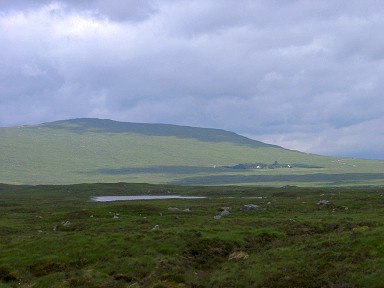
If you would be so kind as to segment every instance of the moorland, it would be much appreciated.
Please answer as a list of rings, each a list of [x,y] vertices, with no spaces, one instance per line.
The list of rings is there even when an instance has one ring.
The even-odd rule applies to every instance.
[[[107,183],[120,182],[189,185],[245,185],[280,186],[288,185],[307,186],[331,186],[384,185],[384,161],[379,161],[349,158],[331,157],[304,153],[250,139],[232,132],[217,129],[201,128],[162,124],[151,124],[129,123],[107,120],[82,118],[45,123],[37,125],[0,128],[0,183],[15,184],[64,184],[87,183]]]
[[[257,141],[224,130],[160,124],[127,123],[96,119],[73,119],[28,126],[0,128],[0,188],[0,287],[132,287],[338,287],[383,287],[384,279],[384,161],[331,157],[304,153]],[[164,199],[100,202],[96,196],[168,196]]]
[[[101,184],[54,185],[0,185],[0,287],[382,287],[384,278],[384,187],[304,188],[288,186],[278,188],[238,186],[179,186],[119,183]],[[92,201],[92,197],[113,195],[173,195],[198,196],[207,198],[100,202]]]

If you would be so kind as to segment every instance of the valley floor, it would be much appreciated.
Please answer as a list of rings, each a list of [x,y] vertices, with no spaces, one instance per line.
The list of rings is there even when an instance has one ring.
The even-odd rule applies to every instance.
[[[52,186],[22,186],[0,185],[0,287],[382,287],[384,277],[384,188],[371,187],[361,188],[300,188],[288,186],[280,188],[244,187],[235,186],[197,187],[117,183],[113,184],[92,184]],[[91,201],[94,196],[124,196],[128,195],[173,195],[198,196],[207,198],[99,202]]]

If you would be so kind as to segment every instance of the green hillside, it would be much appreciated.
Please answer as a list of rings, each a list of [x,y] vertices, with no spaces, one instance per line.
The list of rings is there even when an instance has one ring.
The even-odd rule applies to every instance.
[[[160,183],[199,185],[236,184],[280,185],[298,185],[302,186],[325,185],[384,185],[384,161],[377,161],[347,158],[326,157],[289,150],[257,141],[223,130],[160,124],[149,124],[127,123],[96,119],[75,119],[28,126],[0,128],[0,183],[19,184],[60,184],[102,182],[127,182]]]

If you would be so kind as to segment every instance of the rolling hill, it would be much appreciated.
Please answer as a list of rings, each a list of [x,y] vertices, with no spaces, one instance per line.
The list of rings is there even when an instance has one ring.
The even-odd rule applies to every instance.
[[[82,118],[78,119],[58,121],[37,125],[0,128],[0,183],[17,184],[62,184],[104,182],[123,182],[158,183],[189,185],[250,184],[263,185],[294,185],[307,186],[328,185],[333,186],[348,185],[384,185],[384,161],[378,161],[348,158],[329,157],[293,151],[247,138],[232,132],[222,130],[162,124],[151,124],[129,123],[97,119]]]

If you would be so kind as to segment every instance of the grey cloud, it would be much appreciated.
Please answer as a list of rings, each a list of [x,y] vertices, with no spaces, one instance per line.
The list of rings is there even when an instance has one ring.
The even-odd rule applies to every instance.
[[[0,7],[1,11],[16,11],[28,9],[37,8],[43,5],[45,5],[51,2],[51,0],[32,0],[28,1],[20,0],[13,0],[11,1],[4,0],[0,1]]]
[[[142,0],[111,0],[107,1],[101,0],[60,0],[56,1],[48,0],[30,0],[26,1],[22,0],[14,0],[10,1],[0,1],[0,9],[4,11],[15,11],[33,9],[38,9],[46,5],[57,3],[61,4],[68,12],[84,11],[93,13],[94,15],[98,15],[109,18],[114,21],[142,21],[148,18],[152,14],[156,12],[153,1],[149,0],[144,1]]]
[[[49,6],[49,1],[1,3],[4,12],[0,14],[0,62],[0,125],[19,124],[78,117],[96,117],[139,122],[158,122],[221,128],[230,130],[291,148],[299,147],[307,151],[330,154],[348,149],[352,153],[368,155],[359,146],[367,145],[380,154],[379,138],[374,135],[382,127],[384,100],[382,96],[384,64],[382,57],[384,45],[381,35],[384,25],[384,8],[381,2],[341,1],[243,1],[241,5],[236,1],[109,1],[93,0],[89,1],[69,1]],[[357,139],[374,136],[371,143]]]
[[[358,124],[339,129],[328,127],[323,127],[323,129],[314,129],[313,131],[303,132],[292,131],[288,133],[277,135],[258,135],[258,138],[270,143],[281,145],[288,148],[304,151],[316,151],[320,154],[343,157],[358,157],[370,159],[384,159],[384,152],[381,144],[384,139],[383,134],[377,133],[378,127],[384,126],[384,119],[377,119],[358,123]]]
[[[152,1],[148,0],[147,1],[139,0],[127,0],[123,1],[119,0],[111,0],[107,1],[101,0],[75,0],[73,1],[64,1],[68,6],[85,10],[92,10],[102,15],[105,15],[109,18],[115,21],[142,21],[146,19],[152,15],[155,11]]]

